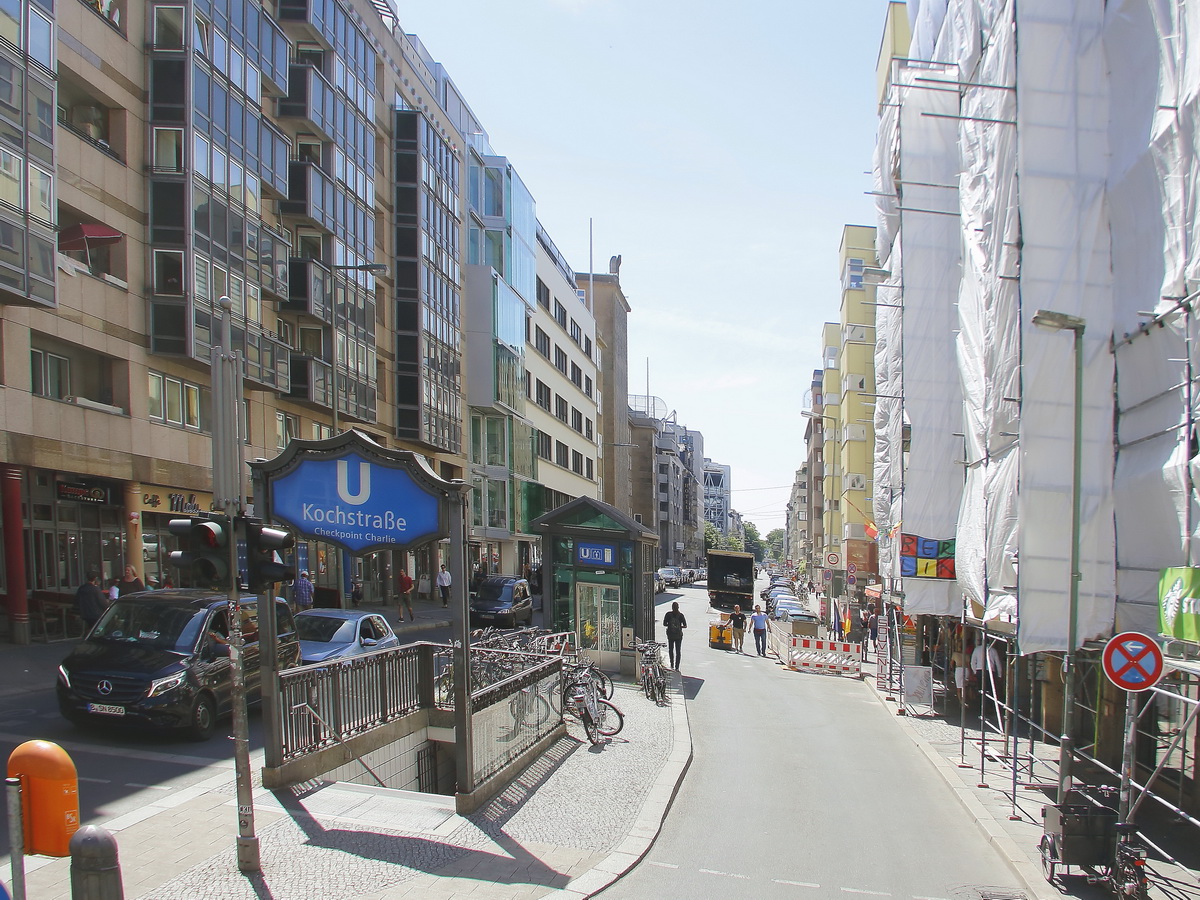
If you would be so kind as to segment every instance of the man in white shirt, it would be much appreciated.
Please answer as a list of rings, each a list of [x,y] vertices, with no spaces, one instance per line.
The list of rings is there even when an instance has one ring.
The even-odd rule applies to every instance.
[[[448,607],[451,582],[451,576],[447,569],[446,565],[442,564],[436,579],[436,584],[438,588],[442,602],[443,608]]]
[[[750,617],[750,621],[754,636],[757,652],[760,657],[767,657],[767,615],[763,613],[760,605],[755,605],[754,612]]]

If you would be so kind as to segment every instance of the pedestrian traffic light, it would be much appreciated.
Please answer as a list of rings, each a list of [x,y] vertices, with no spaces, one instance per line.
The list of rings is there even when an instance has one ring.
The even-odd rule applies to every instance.
[[[196,584],[206,587],[228,590],[230,586],[229,546],[230,536],[230,519],[224,516],[209,518],[182,518],[169,520],[168,531],[181,538],[184,549],[171,552],[169,556],[170,563],[189,575]]]
[[[274,583],[294,580],[295,566],[282,560],[282,554],[295,548],[296,539],[290,531],[266,526],[259,520],[245,519],[245,531],[248,591],[257,594],[271,591]]]

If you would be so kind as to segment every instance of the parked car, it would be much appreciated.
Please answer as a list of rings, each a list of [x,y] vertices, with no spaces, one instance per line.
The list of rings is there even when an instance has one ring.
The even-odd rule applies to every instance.
[[[59,666],[56,689],[60,713],[73,724],[104,723],[157,728],[185,729],[195,740],[205,740],[212,736],[219,718],[232,712],[228,601],[224,594],[200,590],[172,589],[125,595],[110,605],[87,636]],[[247,696],[252,703],[260,699],[257,599],[252,596],[240,600]],[[276,598],[279,668],[295,667],[300,662],[300,650],[290,609],[282,598]]]
[[[295,617],[296,632],[299,640],[302,664],[322,663],[398,646],[401,642],[383,616],[369,611],[332,609],[312,609],[300,612]]]
[[[500,627],[516,627],[521,622],[531,625],[533,614],[532,598],[529,583],[526,579],[511,575],[494,575],[484,578],[470,600],[470,624],[493,625]]]
[[[804,605],[797,599],[790,599],[781,597],[775,601],[772,611],[771,617],[778,620],[789,621],[793,615],[809,615],[808,611]]]
[[[676,587],[681,585],[682,581],[682,576],[680,570],[674,567],[663,567],[658,569],[658,573],[663,577],[667,587]]]

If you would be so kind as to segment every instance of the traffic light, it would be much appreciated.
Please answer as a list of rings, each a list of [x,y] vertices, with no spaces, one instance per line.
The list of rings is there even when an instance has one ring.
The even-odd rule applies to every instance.
[[[169,532],[182,538],[182,544],[185,549],[171,552],[169,556],[170,563],[190,575],[192,580],[199,585],[219,589],[228,589],[230,585],[229,547],[231,522],[228,517],[220,516],[208,519],[196,518],[171,519],[168,525]]]
[[[296,540],[292,532],[267,526],[257,520],[245,519],[245,531],[248,591],[255,594],[270,592],[274,583],[294,580],[296,570],[292,564],[284,562],[280,555],[295,548]]]

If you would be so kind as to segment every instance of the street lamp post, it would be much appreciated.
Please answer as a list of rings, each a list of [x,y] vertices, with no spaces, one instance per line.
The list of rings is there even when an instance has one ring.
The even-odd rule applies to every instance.
[[[1073,332],[1074,384],[1074,405],[1071,548],[1067,646],[1063,657],[1064,675],[1064,689],[1062,727],[1059,758],[1059,776],[1056,802],[1061,805],[1066,802],[1066,793],[1069,789],[1073,757],[1072,726],[1076,687],[1074,656],[1077,640],[1079,583],[1081,579],[1080,558],[1083,369],[1082,342],[1086,323],[1083,318],[1059,312],[1039,309],[1032,318],[1032,324],[1058,331],[1067,330]]]

